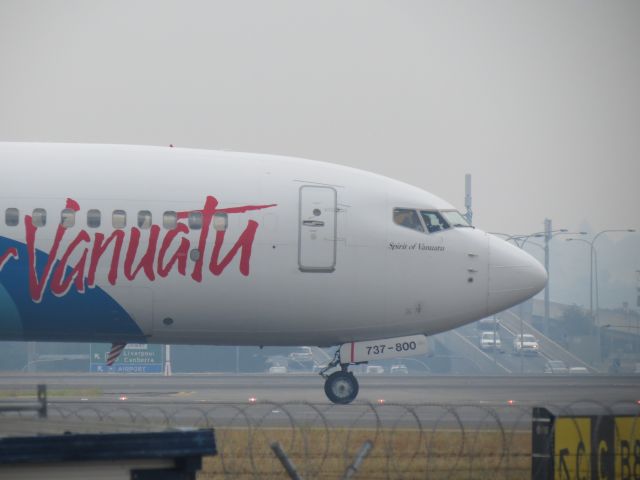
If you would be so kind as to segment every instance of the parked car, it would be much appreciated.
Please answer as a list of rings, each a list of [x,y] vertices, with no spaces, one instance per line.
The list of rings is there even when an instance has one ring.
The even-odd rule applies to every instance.
[[[295,351],[291,352],[288,356],[291,360],[299,362],[309,362],[313,361],[313,357],[311,347],[306,346],[302,346]]]
[[[368,374],[384,374],[384,369],[382,366],[378,365],[367,365],[365,373]]]
[[[408,375],[409,372],[407,366],[403,364],[396,364],[391,366],[390,373],[393,375]]]
[[[550,360],[546,362],[544,373],[549,374],[568,374],[569,370],[564,362],[559,360]]]
[[[287,367],[283,365],[274,365],[270,367],[269,366],[268,373],[271,374],[284,374],[288,372]]]
[[[537,355],[539,351],[539,345],[536,339],[533,335],[529,334],[520,334],[515,337],[513,344],[513,354],[528,354]]]
[[[480,348],[483,350],[494,350],[502,351],[502,346],[500,337],[498,333],[493,331],[486,331],[482,333],[480,339]]]

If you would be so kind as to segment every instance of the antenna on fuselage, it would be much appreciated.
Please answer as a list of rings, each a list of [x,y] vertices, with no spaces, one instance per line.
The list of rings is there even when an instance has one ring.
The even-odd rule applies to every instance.
[[[464,216],[470,225],[472,225],[472,219],[473,215],[472,208],[472,202],[471,185],[472,181],[471,178],[471,174],[465,174],[465,204],[466,212]]]

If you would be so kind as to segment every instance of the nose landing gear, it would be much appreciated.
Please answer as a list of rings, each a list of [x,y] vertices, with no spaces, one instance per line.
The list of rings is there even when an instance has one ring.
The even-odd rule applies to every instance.
[[[319,373],[325,380],[324,390],[330,401],[336,404],[349,404],[357,397],[359,390],[359,385],[357,380],[353,373],[347,370],[349,364],[341,363],[340,358],[340,349],[338,349],[332,361],[323,369]],[[341,369],[327,376],[325,373],[330,369],[340,365]]]
[[[357,380],[353,373],[345,370],[343,371],[338,371],[333,373],[326,378],[324,387],[325,393],[331,402],[338,404],[347,404],[352,402],[356,398],[359,391],[359,385]]]

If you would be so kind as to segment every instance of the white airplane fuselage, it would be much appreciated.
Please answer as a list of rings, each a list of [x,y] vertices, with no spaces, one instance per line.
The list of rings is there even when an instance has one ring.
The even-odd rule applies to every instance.
[[[430,233],[423,218],[414,229],[397,223],[394,211],[445,212],[456,210],[450,204],[421,189],[379,175],[332,164],[279,156],[154,147],[20,143],[0,143],[0,340],[89,341],[230,345],[334,345],[355,341],[419,334],[430,335],[459,326],[515,305],[543,289],[547,273],[532,257],[511,245],[476,228],[452,225]]]

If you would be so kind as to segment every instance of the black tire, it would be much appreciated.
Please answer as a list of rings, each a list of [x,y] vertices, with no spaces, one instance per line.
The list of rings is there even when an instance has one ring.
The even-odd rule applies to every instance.
[[[326,379],[324,388],[326,394],[330,401],[336,404],[349,404],[357,397],[359,390],[359,385],[357,380],[353,373],[349,372],[338,371],[333,373]]]

